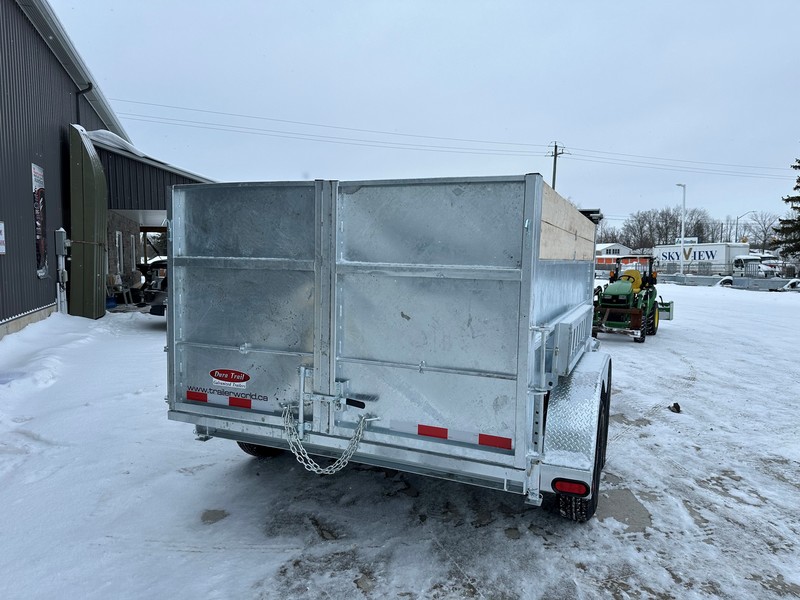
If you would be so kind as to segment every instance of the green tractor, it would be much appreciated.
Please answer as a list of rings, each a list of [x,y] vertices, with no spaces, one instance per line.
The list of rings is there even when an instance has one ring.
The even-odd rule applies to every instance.
[[[596,337],[598,333],[614,333],[632,336],[635,342],[643,343],[648,335],[657,335],[660,319],[673,320],[673,302],[665,302],[657,296],[656,283],[656,274],[653,270],[654,257],[640,256],[623,256],[617,258],[615,270],[610,273],[608,285],[595,288],[594,301],[594,314],[592,334]]]

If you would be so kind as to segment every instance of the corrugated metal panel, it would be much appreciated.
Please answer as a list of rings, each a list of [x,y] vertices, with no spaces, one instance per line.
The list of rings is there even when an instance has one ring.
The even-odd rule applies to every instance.
[[[139,160],[102,148],[97,149],[103,166],[108,184],[109,208],[113,210],[166,210],[169,196],[169,188],[174,185],[198,183],[203,180],[188,178]]]
[[[19,7],[33,24],[43,40],[48,46],[52,54],[61,64],[66,73],[73,81],[77,89],[85,89],[88,83],[95,81],[88,68],[80,57],[54,12],[46,0],[16,0]],[[107,100],[100,89],[94,87],[83,96],[81,103],[93,107],[87,110],[100,116],[101,127],[112,131],[129,141],[127,134],[111,108]],[[80,122],[88,129],[96,129],[90,124]],[[83,114],[84,108],[80,108]]]
[[[53,231],[64,224],[64,206],[68,192],[67,126],[76,119],[75,85],[34,27],[13,0],[0,0],[0,130],[0,220],[5,223],[6,255],[0,255],[0,322],[54,303],[56,294],[55,270],[56,259],[53,249]],[[45,183],[46,231],[49,274],[43,279],[37,278],[31,163],[43,167]],[[84,102],[80,113],[87,128],[100,128],[105,126],[89,104]]]

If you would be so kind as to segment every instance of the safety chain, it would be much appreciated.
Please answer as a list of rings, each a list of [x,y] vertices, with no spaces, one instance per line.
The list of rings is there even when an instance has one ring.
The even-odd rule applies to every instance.
[[[360,415],[354,434],[342,455],[331,465],[323,468],[310,457],[303,446],[297,430],[297,422],[292,414],[292,409],[291,405],[285,405],[283,412],[284,427],[291,451],[306,470],[322,475],[330,475],[334,474],[346,466],[356,450],[361,440],[367,421],[364,415]]]

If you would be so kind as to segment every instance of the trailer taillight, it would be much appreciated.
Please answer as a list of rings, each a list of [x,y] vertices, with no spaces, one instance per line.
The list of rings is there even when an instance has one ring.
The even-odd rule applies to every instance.
[[[552,484],[553,489],[557,492],[567,494],[583,497],[588,495],[590,491],[589,485],[584,482],[564,479],[555,479]]]

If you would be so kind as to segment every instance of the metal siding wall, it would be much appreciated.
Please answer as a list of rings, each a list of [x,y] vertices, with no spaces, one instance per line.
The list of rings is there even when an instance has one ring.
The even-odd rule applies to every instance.
[[[80,96],[80,114],[81,120],[80,124],[88,131],[103,129],[107,129],[107,126],[97,114],[84,96]]]
[[[168,188],[173,185],[198,183],[197,180],[178,175],[103,148],[98,148],[98,153],[102,162],[108,184],[109,198],[109,208],[113,210],[166,210],[168,201]]]
[[[0,0],[0,220],[5,222],[7,254],[0,256],[0,322],[55,303],[55,283],[56,260],[54,249],[53,232],[64,224],[64,208],[68,201],[68,124],[75,121],[75,85],[30,22],[21,11],[14,0]],[[48,276],[42,279],[37,278],[31,162],[44,168]],[[100,123],[99,118],[85,100],[81,112],[84,121],[92,127]]]

